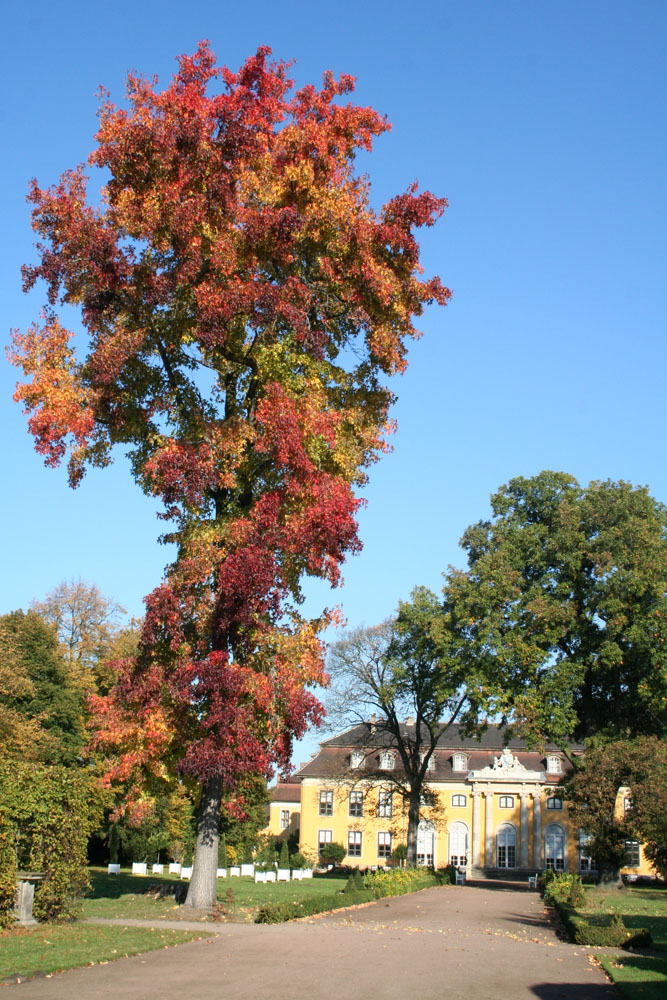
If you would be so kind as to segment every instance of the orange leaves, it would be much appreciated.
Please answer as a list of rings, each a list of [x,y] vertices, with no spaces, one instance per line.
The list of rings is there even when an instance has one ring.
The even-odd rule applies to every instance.
[[[24,404],[24,412],[32,414],[29,420],[29,428],[35,439],[37,452],[46,456],[46,465],[57,466],[66,452],[68,438],[72,438],[77,449],[83,449],[94,431],[95,423],[94,410],[88,403],[89,398],[81,383],[69,342],[73,334],[61,326],[57,320],[45,315],[43,327],[33,324],[25,335],[15,331],[12,335],[13,349],[8,352],[9,359],[15,365],[21,367],[25,375],[31,377],[32,381],[18,384],[13,399]],[[71,484],[76,485],[82,473],[75,465]]]

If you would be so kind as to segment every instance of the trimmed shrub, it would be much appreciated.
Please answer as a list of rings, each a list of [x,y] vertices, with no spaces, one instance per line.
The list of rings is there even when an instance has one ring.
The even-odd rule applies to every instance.
[[[364,886],[373,890],[376,899],[391,896],[405,894],[438,884],[438,880],[432,870],[427,868],[400,868],[385,871],[369,872],[363,877]]]
[[[337,909],[372,901],[373,893],[369,891],[359,892],[348,892],[347,888],[341,893],[308,898],[295,902],[276,902],[268,903],[260,908],[255,918],[255,923],[279,923]]]
[[[304,869],[308,867],[307,860],[304,855],[300,852],[296,852],[289,859],[290,863],[290,867],[297,870]]]
[[[638,928],[628,929],[625,925],[622,916],[617,912],[613,916],[608,924],[593,924],[577,914],[566,904],[556,904],[556,908],[570,937],[575,943],[580,945],[637,948],[646,948],[652,945],[651,932],[644,928]]]

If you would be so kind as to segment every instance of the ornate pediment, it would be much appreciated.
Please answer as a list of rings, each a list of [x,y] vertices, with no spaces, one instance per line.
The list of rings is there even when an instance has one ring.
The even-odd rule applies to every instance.
[[[544,771],[528,770],[508,748],[504,748],[498,756],[494,756],[493,764],[479,770],[469,772],[468,778],[473,780],[496,781],[518,780],[523,781],[544,781],[546,777]]]

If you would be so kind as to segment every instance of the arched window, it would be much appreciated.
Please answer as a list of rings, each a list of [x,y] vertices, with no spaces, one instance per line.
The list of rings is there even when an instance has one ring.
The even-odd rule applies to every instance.
[[[544,838],[544,848],[545,868],[557,871],[566,871],[566,838],[564,828],[557,824],[551,824],[546,828]]]
[[[365,755],[362,751],[352,751],[351,756],[350,764],[352,769],[358,769],[364,767]]]
[[[468,847],[468,828],[465,823],[458,821],[449,826],[449,843],[448,847],[449,857],[449,863],[457,867],[464,866],[467,864]]]
[[[463,771],[467,770],[467,763],[468,759],[466,754],[462,753],[458,753],[453,755],[453,770],[458,771]]]
[[[435,827],[431,821],[427,819],[422,819],[417,829],[417,865],[427,865],[430,869],[435,863]]]
[[[384,770],[393,770],[395,763],[395,754],[391,751],[382,751],[380,755],[380,768]]]
[[[546,806],[548,810],[562,810],[563,806],[563,802],[561,798],[557,796],[552,796],[546,799]]]
[[[562,773],[562,761],[559,755],[549,755],[547,758],[547,772],[553,774]]]
[[[516,868],[516,830],[512,824],[507,823],[501,825],[498,829],[496,837],[496,845],[497,867],[504,869],[512,869]]]
[[[452,807],[466,807],[466,796],[462,794],[453,794],[451,801]]]
[[[515,803],[514,796],[508,795],[500,795],[499,798],[499,807],[504,808],[513,809]]]

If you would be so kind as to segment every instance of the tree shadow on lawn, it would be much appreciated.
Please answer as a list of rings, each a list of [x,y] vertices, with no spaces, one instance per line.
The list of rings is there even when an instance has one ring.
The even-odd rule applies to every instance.
[[[86,894],[85,898],[92,899],[98,899],[102,898],[117,899],[122,896],[131,895],[144,895],[151,885],[160,884],[166,884],[181,885],[180,879],[156,875],[134,876],[127,874],[113,875],[97,872],[90,872],[91,888]]]

